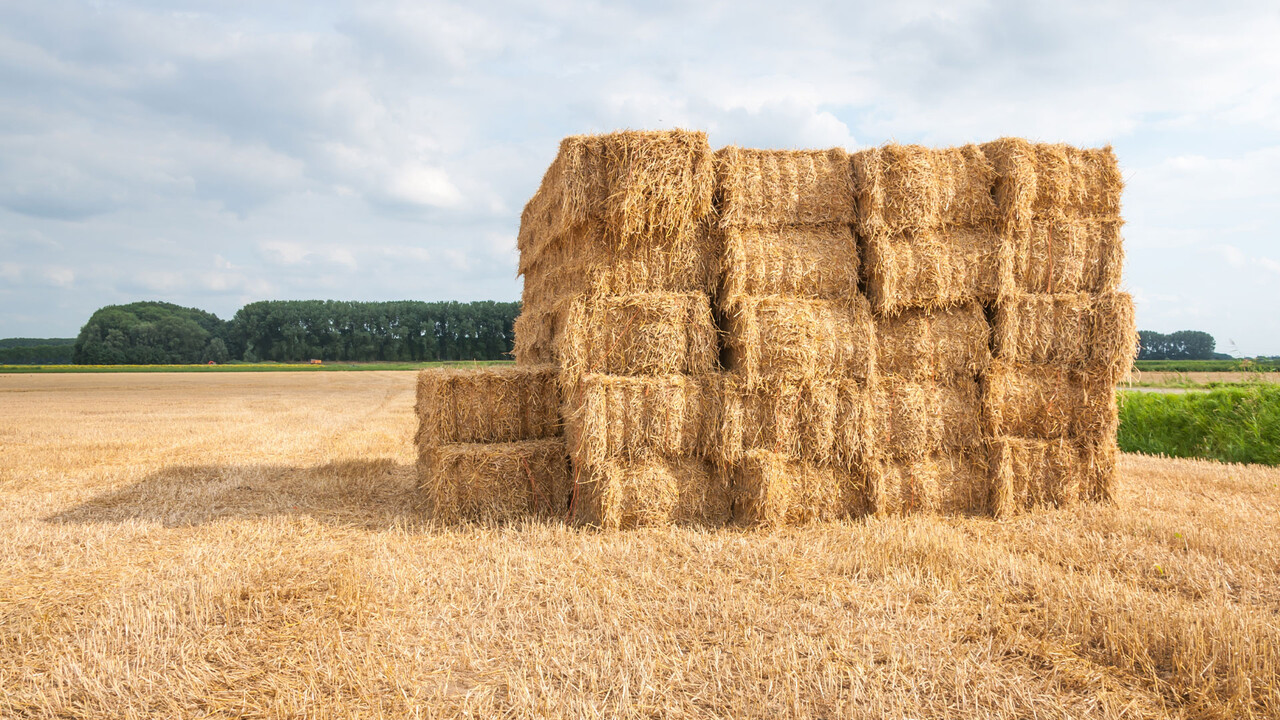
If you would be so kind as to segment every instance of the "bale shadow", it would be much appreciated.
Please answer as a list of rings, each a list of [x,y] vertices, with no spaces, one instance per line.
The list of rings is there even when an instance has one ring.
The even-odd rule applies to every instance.
[[[166,527],[189,527],[229,518],[248,518],[287,515],[309,516],[324,523],[371,530],[414,527],[425,525],[427,519],[415,490],[415,466],[384,459],[339,461],[311,467],[270,464],[180,465],[165,467],[126,487],[105,492],[68,509],[44,518],[46,522],[86,524],[140,520],[154,522]]]

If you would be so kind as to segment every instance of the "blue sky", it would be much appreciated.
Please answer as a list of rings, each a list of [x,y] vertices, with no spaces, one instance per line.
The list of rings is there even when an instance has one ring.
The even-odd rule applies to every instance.
[[[1271,308],[1280,272],[1280,5],[1238,2],[1225,11],[1200,2],[1068,3],[979,2],[719,3],[438,3],[68,2],[0,2],[0,336],[72,336],[97,306],[143,299],[164,299],[229,316],[245,302],[263,299],[518,299],[514,242],[520,211],[564,135],[622,128],[701,127],[719,145],[860,148],[892,141],[947,145],[1013,135],[1085,145],[1114,144],[1124,171],[1128,289],[1135,294],[1142,329],[1205,329],[1231,354],[1280,354],[1280,315]]]

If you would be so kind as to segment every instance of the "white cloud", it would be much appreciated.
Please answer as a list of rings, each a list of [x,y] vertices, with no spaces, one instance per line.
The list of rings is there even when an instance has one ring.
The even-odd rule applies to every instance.
[[[388,193],[392,197],[409,203],[433,207],[449,207],[457,205],[461,200],[461,194],[450,180],[448,174],[441,169],[419,165],[412,165],[400,169],[390,179]]]
[[[0,311],[0,335],[74,332],[92,307],[147,295],[230,313],[247,297],[296,297],[513,299],[519,292],[512,246],[519,215],[564,135],[626,127],[704,127],[715,144],[779,147],[860,147],[893,140],[939,144],[982,140],[1009,134],[1084,144],[1115,143],[1127,177],[1128,280],[1146,291],[1139,322],[1173,325],[1191,308],[1204,313],[1204,329],[1239,340],[1242,351],[1280,352],[1280,321],[1246,297],[1275,282],[1274,229],[1280,225],[1280,17],[1261,0],[1220,6],[1087,1],[1073,4],[907,0],[897,3],[510,4],[478,10],[464,3],[379,0],[363,3],[208,4],[179,11],[150,2],[103,3],[88,11],[72,0],[0,5],[0,258],[0,281],[23,291],[25,310]],[[71,271],[67,287],[53,287],[47,268]]]

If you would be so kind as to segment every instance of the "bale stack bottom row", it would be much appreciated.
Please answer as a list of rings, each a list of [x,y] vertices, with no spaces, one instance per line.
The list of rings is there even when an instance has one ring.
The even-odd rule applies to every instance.
[[[423,371],[418,386],[420,484],[437,519],[499,521],[534,515],[608,527],[673,524],[788,524],[869,514],[924,512],[1007,515],[1027,508],[1109,498],[1115,481],[1116,383],[1130,366],[1136,345],[1131,298],[1120,290],[1120,175],[1110,149],[1084,150],[1012,139],[948,149],[890,145],[858,153],[727,148],[712,153],[702,132],[671,131],[568,137],[522,216],[519,242],[524,306],[515,326],[515,367]]]

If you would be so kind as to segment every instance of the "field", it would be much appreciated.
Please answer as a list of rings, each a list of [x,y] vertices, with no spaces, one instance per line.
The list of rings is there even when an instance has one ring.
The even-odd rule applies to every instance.
[[[887,518],[774,532],[675,529],[601,533],[537,524],[504,528],[437,528],[423,520],[412,496],[413,374],[405,372],[0,375],[0,717],[515,717],[1188,717],[1280,716],[1280,469],[1125,455],[1118,504],[1044,512],[1012,520]]]

